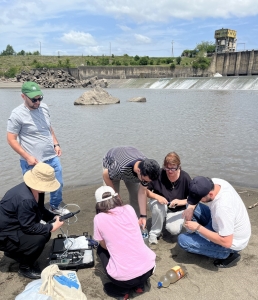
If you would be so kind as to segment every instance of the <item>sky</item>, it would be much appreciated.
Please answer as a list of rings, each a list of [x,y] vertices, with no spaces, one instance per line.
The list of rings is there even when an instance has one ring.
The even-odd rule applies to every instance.
[[[237,30],[237,50],[247,50],[258,49],[258,0],[139,0],[0,0],[0,52],[6,49],[6,45],[11,45],[16,52],[23,50],[27,52],[39,51],[43,55],[63,55],[98,56],[103,55],[108,56],[112,54],[119,56],[126,54],[133,56],[165,57],[178,56],[186,49],[194,49],[198,43],[203,41],[214,42],[214,31],[223,28]]]

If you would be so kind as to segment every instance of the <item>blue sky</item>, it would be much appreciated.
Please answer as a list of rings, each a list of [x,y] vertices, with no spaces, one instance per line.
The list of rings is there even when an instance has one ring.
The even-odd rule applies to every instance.
[[[233,29],[237,31],[237,50],[244,50],[258,49],[258,0],[155,0],[37,0],[0,0],[0,52],[6,49],[6,45],[10,44],[16,52],[23,50],[27,52],[40,51],[42,55],[111,55],[122,55],[126,54],[133,56],[168,57],[172,56],[172,44],[174,56],[179,56],[184,49],[194,49],[197,44],[203,41],[209,41],[214,42],[214,30],[222,28]]]

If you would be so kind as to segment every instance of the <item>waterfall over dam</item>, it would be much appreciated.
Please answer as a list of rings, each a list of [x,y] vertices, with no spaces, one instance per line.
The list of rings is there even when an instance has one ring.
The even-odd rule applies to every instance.
[[[258,76],[231,76],[229,77],[212,77],[206,78],[198,77],[176,78],[142,78],[120,79],[107,79],[109,88],[131,88],[154,89],[189,89],[212,90],[258,90]]]

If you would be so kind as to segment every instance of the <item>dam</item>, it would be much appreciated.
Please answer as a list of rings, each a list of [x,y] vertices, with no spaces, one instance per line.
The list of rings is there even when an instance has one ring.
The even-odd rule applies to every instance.
[[[258,76],[232,76],[228,77],[213,77],[205,78],[199,77],[177,78],[147,78],[115,79],[107,79],[109,89],[110,88],[130,88],[153,89],[177,89],[181,90],[185,89],[202,90],[258,90]]]

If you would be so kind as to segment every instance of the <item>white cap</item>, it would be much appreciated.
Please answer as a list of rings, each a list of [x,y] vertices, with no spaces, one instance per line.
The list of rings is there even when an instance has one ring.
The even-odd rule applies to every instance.
[[[95,193],[96,202],[98,203],[99,202],[105,201],[110,199],[114,196],[116,196],[119,194],[115,193],[115,192],[113,188],[109,186],[102,186],[98,188]],[[105,199],[102,198],[104,193],[108,193],[106,192],[111,193],[111,196],[107,197],[103,198]]]

